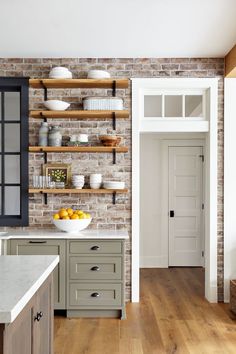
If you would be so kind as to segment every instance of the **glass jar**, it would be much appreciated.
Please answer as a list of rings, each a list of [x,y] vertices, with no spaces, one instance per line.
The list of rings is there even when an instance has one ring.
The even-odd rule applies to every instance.
[[[48,139],[49,145],[50,146],[61,146],[62,144],[62,135],[58,126],[53,126],[49,131]]]

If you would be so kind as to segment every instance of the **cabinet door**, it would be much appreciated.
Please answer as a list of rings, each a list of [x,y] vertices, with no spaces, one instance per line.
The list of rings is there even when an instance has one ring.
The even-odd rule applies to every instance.
[[[33,354],[33,301],[30,302],[11,324],[5,325],[4,342],[4,354]]]
[[[12,255],[60,255],[60,260],[58,265],[55,269],[53,274],[54,288],[54,309],[65,309],[65,295],[66,291],[65,286],[65,240],[56,240],[34,239],[27,240],[25,239],[15,239],[10,241],[10,246],[9,253]]]
[[[53,354],[53,299],[52,276],[49,277],[37,292],[35,301],[33,318],[34,320],[33,347],[33,354]]]

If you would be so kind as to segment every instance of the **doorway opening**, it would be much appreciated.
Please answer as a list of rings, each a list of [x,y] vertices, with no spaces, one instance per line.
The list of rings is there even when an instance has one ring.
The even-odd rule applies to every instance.
[[[205,183],[205,138],[204,134],[167,134],[145,133],[140,135],[140,268],[198,267],[200,274],[204,273],[205,237],[204,233],[205,211],[204,189]],[[200,279],[204,279],[203,275]]]

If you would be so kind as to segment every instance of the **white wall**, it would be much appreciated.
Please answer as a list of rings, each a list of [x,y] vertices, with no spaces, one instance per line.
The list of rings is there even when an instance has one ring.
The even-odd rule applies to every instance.
[[[141,134],[140,143],[140,268],[151,267],[166,267],[168,263],[168,252],[167,243],[163,242],[162,234],[161,233],[164,228],[162,222],[166,222],[163,220],[162,201],[163,181],[162,170],[164,166],[162,158],[162,142],[165,140],[179,140],[204,139],[205,135],[200,133],[198,134],[161,134],[155,133],[146,133]]]
[[[236,21],[236,11],[235,0],[147,0],[121,0],[117,1],[105,0],[41,0],[37,1],[29,0],[1,0],[0,19],[0,57],[128,57],[222,57],[235,45]]]
[[[236,209],[235,205],[236,197],[236,79],[225,79],[225,92],[224,90],[225,102],[224,127],[224,268],[225,290],[224,288],[225,302],[229,302],[229,280],[236,277]]]

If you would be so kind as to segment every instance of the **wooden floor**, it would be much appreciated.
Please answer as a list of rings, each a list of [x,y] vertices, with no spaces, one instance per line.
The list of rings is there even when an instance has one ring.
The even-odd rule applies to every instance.
[[[172,268],[170,269],[142,269],[141,274],[141,302],[137,304],[127,304],[127,320],[122,321],[115,319],[68,319],[61,317],[55,317],[55,354],[162,354],[166,353],[171,354],[176,353],[183,354],[187,353],[222,354],[236,354],[236,319],[229,312],[227,304],[209,304],[204,298],[204,274],[202,269],[196,268]]]

